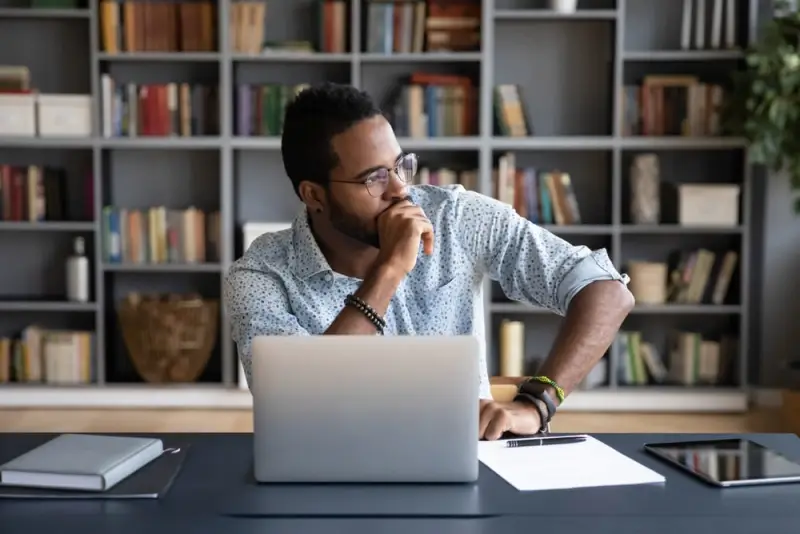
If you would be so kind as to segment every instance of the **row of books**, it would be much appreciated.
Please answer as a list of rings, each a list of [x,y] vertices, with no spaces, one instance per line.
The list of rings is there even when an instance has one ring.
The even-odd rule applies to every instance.
[[[515,84],[503,84],[496,86],[493,90],[493,108],[494,122],[495,126],[494,131],[499,135],[506,137],[525,137],[533,134],[528,121],[527,116],[526,109],[523,103],[521,88]]]
[[[477,0],[436,1],[411,0],[391,1],[369,2],[367,9],[366,47],[368,52],[383,54],[452,51],[459,52],[480,50],[481,1]]]
[[[622,330],[618,335],[619,356],[617,372],[618,384],[625,385],[668,384],[689,386],[702,385],[711,386],[730,382],[732,365],[735,360],[737,351],[737,338],[728,334],[717,339],[710,339],[697,332],[677,330],[669,333],[666,351],[660,351],[654,343],[645,340],[641,332]]]
[[[412,74],[405,83],[399,86],[391,106],[391,122],[398,136],[417,138],[425,138],[478,135],[477,106],[477,89],[468,77],[452,75],[418,72]]]
[[[100,39],[102,48],[106,53],[115,54],[122,52],[193,52],[212,51],[217,49],[217,6],[215,1],[209,0],[165,1],[161,0],[100,0]]]
[[[286,106],[290,100],[307,86],[307,84],[300,84],[291,86],[275,84],[238,84],[236,94],[236,136],[279,136],[282,132],[284,115]]]
[[[103,137],[174,136],[187,137],[192,136],[215,135],[219,134],[219,87],[201,84],[178,83],[152,84],[123,83],[115,81],[109,74],[103,74],[101,78],[102,130]]]
[[[85,384],[93,382],[96,378],[95,357],[95,337],[92,331],[57,330],[42,328],[33,324],[23,330],[17,337],[0,337],[0,382],[63,384]]]
[[[33,222],[66,220],[79,215],[77,207],[69,204],[66,194],[66,173],[64,169],[40,165],[17,166],[6,164],[0,164],[0,221],[24,221]]]
[[[315,19],[317,34],[316,42],[299,39],[284,41],[270,41],[265,29],[267,25],[269,16],[268,3],[261,0],[241,0],[230,4],[229,23],[230,49],[237,53],[255,55],[274,50],[283,50],[307,52],[343,53],[348,51],[350,36],[348,29],[349,14],[347,0],[317,0]]]
[[[702,248],[697,250],[676,252],[673,256],[673,265],[668,283],[667,302],[683,304],[710,304],[721,305],[725,302],[729,292],[732,278],[738,264],[739,256],[737,251],[731,250],[721,253]]]
[[[158,264],[171,263],[189,264],[220,261],[220,214],[216,211],[207,214],[202,210],[192,207],[185,209],[169,209],[163,206],[158,206],[147,209],[133,209],[109,206],[103,208],[102,232],[103,258],[106,263]]]
[[[721,85],[704,83],[694,76],[684,76],[654,75],[645,77],[640,85],[627,85],[623,88],[621,114],[623,136],[662,136],[666,135],[685,136],[708,136],[721,134],[721,109],[725,96],[725,91]]]
[[[495,186],[495,198],[512,206],[520,216],[538,224],[575,225],[582,222],[581,215],[570,174],[554,170],[542,170],[534,168],[517,168],[514,153],[505,153],[498,159],[498,166],[493,172],[493,182]]]
[[[433,169],[423,166],[418,171],[415,182],[420,185],[426,185],[445,186],[458,184],[462,185],[466,190],[478,191],[478,171],[474,169],[459,170],[445,167]]]
[[[737,46],[738,20],[737,7],[737,0],[683,0],[681,39],[681,48],[685,50],[694,49],[732,49]]]

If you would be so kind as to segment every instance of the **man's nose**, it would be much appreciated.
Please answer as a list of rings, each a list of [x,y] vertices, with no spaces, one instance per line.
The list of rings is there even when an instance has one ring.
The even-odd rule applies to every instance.
[[[404,198],[406,195],[407,184],[395,171],[391,171],[390,176],[384,196],[386,200],[391,200],[397,198]]]

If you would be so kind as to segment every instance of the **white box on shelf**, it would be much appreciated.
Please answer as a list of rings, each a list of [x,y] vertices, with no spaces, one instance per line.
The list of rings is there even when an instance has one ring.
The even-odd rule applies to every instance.
[[[90,95],[64,94],[39,94],[38,99],[38,127],[39,135],[43,137],[49,136],[60,137],[88,137],[92,135],[92,100]]]
[[[265,233],[269,233],[276,232],[290,228],[291,228],[292,222],[264,223],[266,222],[248,222],[243,225],[243,242],[245,251],[249,248],[253,241]]]
[[[739,224],[739,203],[741,188],[738,184],[680,184],[678,188],[679,215],[678,220],[680,225],[689,226],[735,226]]]
[[[32,94],[0,94],[0,135],[12,137],[32,137],[36,136],[36,97]]]

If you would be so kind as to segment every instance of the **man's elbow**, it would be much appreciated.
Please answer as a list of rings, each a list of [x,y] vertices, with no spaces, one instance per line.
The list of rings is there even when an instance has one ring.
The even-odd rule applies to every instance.
[[[602,309],[604,313],[610,313],[616,316],[621,320],[625,318],[635,306],[635,298],[624,283],[617,280],[597,280],[589,283],[579,290],[570,304],[570,308],[576,308],[580,309],[595,308]]]
[[[631,291],[628,289],[627,285],[616,280],[597,281],[594,283],[602,285],[603,292],[606,296],[602,299],[606,301],[607,309],[614,310],[623,318],[627,316],[633,309],[635,305],[635,298]]]

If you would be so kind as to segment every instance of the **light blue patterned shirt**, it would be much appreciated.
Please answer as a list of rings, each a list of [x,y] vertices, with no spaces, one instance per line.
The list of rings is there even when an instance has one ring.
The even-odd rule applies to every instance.
[[[430,257],[420,251],[416,266],[398,288],[386,312],[386,335],[473,335],[485,339],[483,281],[487,275],[497,281],[510,299],[546,308],[560,315],[565,314],[573,297],[586,285],[597,280],[623,280],[604,249],[593,251],[584,246],[575,246],[521,217],[507,204],[465,189],[460,185],[443,187],[423,185],[410,187],[408,191],[414,203],[422,208],[434,227],[435,239],[434,252]],[[250,384],[252,338],[261,335],[319,335],[324,333],[343,308],[346,295],[355,292],[363,281],[333,272],[312,235],[304,207],[289,229],[260,236],[231,267],[226,278],[224,298],[245,376]],[[484,344],[482,343],[480,397],[491,398]]]

